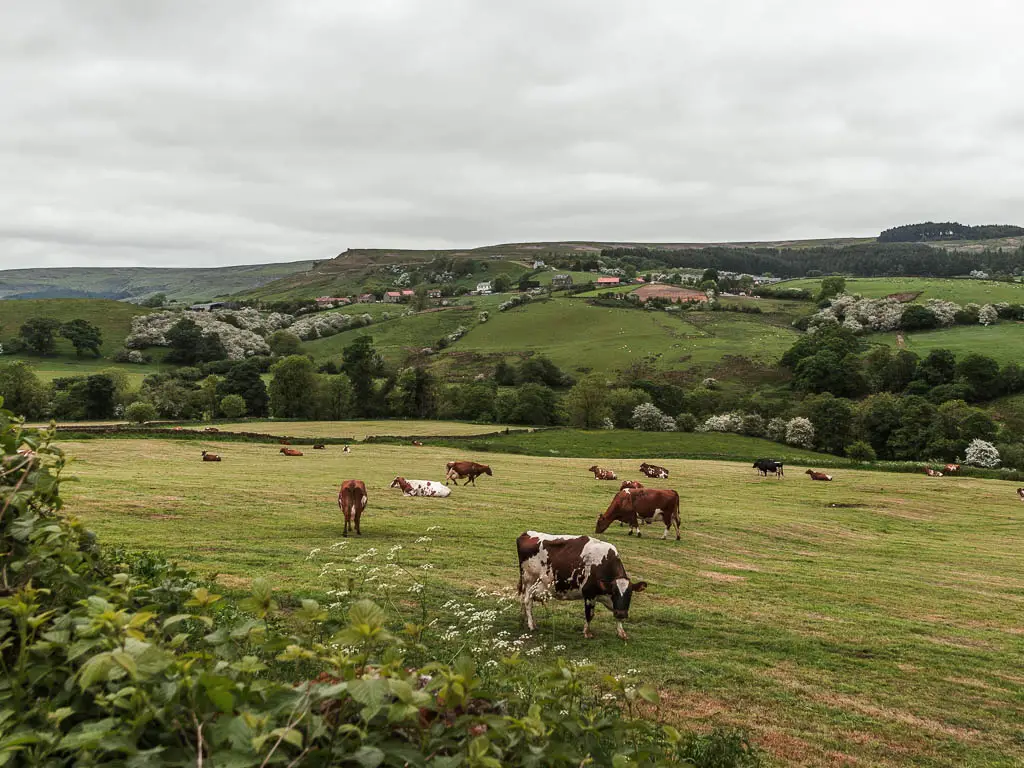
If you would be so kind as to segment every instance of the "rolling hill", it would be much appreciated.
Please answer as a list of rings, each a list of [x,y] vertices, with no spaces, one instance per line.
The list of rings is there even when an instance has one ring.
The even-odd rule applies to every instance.
[[[208,300],[251,289],[293,274],[306,271],[316,264],[311,261],[207,268],[95,268],[89,267],[0,270],[0,299],[100,298],[133,301],[158,293],[165,293],[169,299],[185,303]]]

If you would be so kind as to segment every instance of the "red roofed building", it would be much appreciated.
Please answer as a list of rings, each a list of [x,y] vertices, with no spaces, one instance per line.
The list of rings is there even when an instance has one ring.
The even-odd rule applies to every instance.
[[[397,291],[389,291],[384,294],[383,301],[386,303],[398,303],[402,300],[402,296],[401,292]]]
[[[599,286],[614,286],[619,285],[621,281],[619,277],[599,277],[595,283]]]

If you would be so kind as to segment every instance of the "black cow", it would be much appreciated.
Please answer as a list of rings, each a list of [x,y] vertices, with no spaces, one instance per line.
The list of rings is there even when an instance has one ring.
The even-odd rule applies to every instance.
[[[753,468],[757,469],[762,476],[767,477],[768,473],[773,473],[778,477],[784,477],[784,471],[782,462],[764,458],[754,461]]]

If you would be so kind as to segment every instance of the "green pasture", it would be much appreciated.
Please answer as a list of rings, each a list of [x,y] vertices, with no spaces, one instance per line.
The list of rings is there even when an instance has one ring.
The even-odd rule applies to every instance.
[[[62,322],[78,319],[86,320],[99,328],[102,334],[102,353],[107,356],[123,346],[124,339],[128,335],[132,318],[153,311],[130,303],[104,299],[26,299],[0,301],[0,338],[5,339],[17,336],[21,325],[29,318],[40,317],[53,318]],[[66,339],[57,338],[58,352],[63,356],[74,356],[74,348]]]
[[[904,348],[914,352],[923,357],[934,349],[942,348],[951,350],[958,357],[973,353],[982,353],[1003,362],[1020,362],[1024,357],[1024,323],[1005,321],[986,327],[981,325],[957,326],[942,329],[904,334]],[[894,347],[898,345],[898,333],[890,333],[867,336],[869,342],[882,342]]]
[[[851,294],[860,294],[869,298],[879,298],[895,293],[922,292],[917,301],[923,302],[931,298],[946,300],[964,304],[973,302],[980,304],[1004,302],[1015,303],[1024,303],[1024,284],[968,279],[921,278],[913,277],[896,277],[892,278],[846,278],[846,291]],[[802,279],[782,282],[779,288],[803,288],[815,293],[820,290],[821,279]]]
[[[571,276],[573,281],[574,285],[584,284],[595,281],[599,275],[591,272],[582,272],[567,270],[549,270],[534,276],[532,279],[537,281],[542,285],[547,285],[551,284],[555,275],[566,274]]]
[[[583,640],[580,602],[555,603],[536,611],[539,625],[525,664],[557,655],[591,660],[600,673],[631,673],[661,690],[660,717],[685,726],[744,726],[778,766],[1016,766],[1024,759],[1024,639],[1022,635],[1024,512],[1011,483],[967,478],[942,478],[836,469],[833,483],[815,483],[791,465],[785,479],[759,478],[749,465],[731,462],[662,460],[681,499],[683,540],[661,540],[654,525],[638,541],[614,524],[601,537],[615,544],[630,576],[650,584],[633,602],[628,645],[616,639],[610,614],[599,606],[592,641]],[[66,512],[79,516],[108,544],[159,551],[236,590],[261,575],[289,594],[323,595],[327,584],[320,575],[362,562],[380,562],[395,545],[398,561],[426,585],[422,599],[430,615],[447,624],[442,604],[454,598],[486,604],[491,598],[473,596],[476,589],[514,589],[518,578],[514,539],[526,528],[562,534],[589,534],[619,484],[595,481],[586,471],[594,459],[487,454],[494,475],[454,489],[449,499],[408,498],[387,487],[394,476],[440,480],[447,460],[474,457],[472,453],[428,446],[356,445],[349,455],[329,449],[287,459],[274,446],[223,441],[109,440],[65,443],[78,482],[65,485]],[[343,529],[335,498],[341,480],[353,477],[366,481],[369,499],[361,537],[336,550]],[[517,636],[522,630],[515,610],[503,613],[497,628]],[[625,461],[610,463],[631,479],[644,451]],[[417,614],[416,603],[403,593],[394,608]],[[202,448],[222,453],[222,463],[201,463]]]
[[[572,298],[583,299],[592,298],[596,298],[608,293],[617,294],[621,294],[630,293],[642,286],[639,284],[628,283],[626,284],[596,288],[590,291],[574,294]],[[596,280],[596,275],[593,276]]]
[[[39,357],[24,355],[6,356],[0,357],[0,365],[19,360],[28,362],[37,376],[45,383],[57,378],[89,375],[114,370],[124,373],[128,378],[131,387],[137,389],[146,375],[163,371],[172,370],[175,366],[160,363],[140,364],[115,363],[108,359],[87,357],[75,358],[72,352],[72,356]],[[154,350],[147,350],[148,355]]]
[[[268,419],[255,419],[247,421],[227,423],[217,423],[217,428],[223,431],[238,432],[244,431],[307,438],[350,438],[363,441],[367,436],[415,436],[419,437],[483,435],[505,429],[507,425],[489,424],[479,424],[455,421],[429,421],[392,419],[376,420],[328,421],[292,421]]]

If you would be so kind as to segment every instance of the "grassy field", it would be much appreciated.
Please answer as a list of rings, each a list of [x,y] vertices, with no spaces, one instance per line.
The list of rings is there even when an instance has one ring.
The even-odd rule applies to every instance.
[[[137,389],[146,375],[157,372],[172,370],[177,366],[156,364],[121,364],[105,359],[65,357],[41,358],[22,355],[0,357],[0,364],[21,360],[29,362],[36,375],[44,382],[48,382],[55,378],[78,376],[85,376],[110,370],[120,371],[126,374],[132,387]]]
[[[957,302],[962,304],[973,302],[981,304],[1003,302],[1024,303],[1024,284],[965,279],[919,278],[846,278],[846,289],[849,294],[858,293],[870,298],[877,298],[897,293],[922,291],[919,302],[933,298]],[[803,288],[815,293],[820,290],[820,279],[803,279],[783,282],[779,288]]]
[[[102,334],[102,354],[107,355],[120,348],[129,332],[132,317],[153,311],[128,303],[103,299],[28,299],[0,301],[0,338],[17,337],[19,328],[27,319],[35,317],[50,317],[64,322],[75,319],[83,319],[97,326]],[[58,338],[58,350],[59,354],[74,356],[74,348],[66,339]]]
[[[1022,509],[1009,483],[839,470],[833,483],[813,483],[791,466],[787,479],[759,479],[750,467],[738,463],[665,461],[682,501],[683,541],[632,538],[615,525],[602,536],[617,546],[630,576],[651,584],[632,604],[629,645],[616,639],[611,615],[599,607],[592,642],[581,636],[582,606],[578,603],[554,604],[537,612],[541,659],[557,644],[568,658],[589,658],[601,672],[623,673],[629,667],[662,691],[661,717],[686,725],[735,724],[748,728],[777,765],[1013,766],[1024,760],[1024,728],[1020,717],[1024,691],[1024,578],[1021,573]],[[345,455],[330,451],[285,459],[273,446],[210,441],[106,440],[65,444],[81,482],[66,485],[67,510],[82,517],[107,543],[161,551],[236,589],[263,575],[290,592],[318,595],[325,587],[319,576],[327,558],[343,565],[401,544],[401,562],[423,576],[427,603],[445,620],[441,602],[468,597],[478,588],[514,588],[517,578],[514,539],[528,527],[553,533],[590,533],[614,486],[587,475],[588,459],[489,455],[494,474],[444,500],[407,498],[386,487],[395,474],[440,480],[446,461],[461,455],[447,449],[367,445]],[[348,476],[364,479],[370,491],[362,538],[331,552],[342,531],[335,498],[340,481]],[[511,612],[496,627],[516,635],[522,630]],[[199,462],[203,447],[223,453],[222,464]]]
[[[923,357],[933,349],[944,348],[953,351],[958,357],[975,352],[986,354],[1002,362],[1019,362],[1024,356],[1024,324],[1015,322],[1002,321],[993,326],[985,327],[980,325],[966,326],[956,326],[938,330],[904,334],[904,347]],[[871,342],[881,341],[892,346],[898,346],[897,333],[871,335],[866,339]]]
[[[505,429],[507,425],[487,424],[475,424],[466,422],[403,420],[394,420],[317,422],[297,421],[259,420],[230,423],[217,423],[217,428],[223,431],[241,432],[245,431],[298,437],[321,438],[352,438],[363,441],[367,436],[466,436],[487,434]]]
[[[477,326],[452,348],[461,352],[498,353],[532,350],[548,356],[561,367],[574,372],[586,368],[601,371],[621,369],[631,362],[653,354],[661,354],[661,367],[676,369],[692,364],[714,364],[726,355],[745,355],[755,359],[775,359],[791,345],[798,334],[790,329],[774,327],[750,316],[727,313],[688,313],[684,315],[592,306],[574,299],[555,299],[492,315],[488,323]]]

